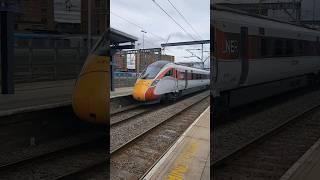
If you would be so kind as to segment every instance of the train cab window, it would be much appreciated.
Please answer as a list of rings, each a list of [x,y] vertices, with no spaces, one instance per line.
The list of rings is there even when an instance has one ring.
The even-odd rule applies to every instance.
[[[173,69],[171,69],[163,76],[173,76]]]
[[[164,61],[157,61],[153,63],[148,66],[143,72],[140,77],[142,79],[151,79],[155,78],[164,66],[170,62]]]

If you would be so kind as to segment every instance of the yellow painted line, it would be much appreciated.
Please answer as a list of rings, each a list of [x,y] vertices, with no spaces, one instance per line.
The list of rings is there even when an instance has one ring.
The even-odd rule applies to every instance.
[[[180,137],[175,143],[159,161],[149,172],[143,179],[146,180],[151,179],[152,176],[156,175],[156,174],[163,165],[170,155],[179,144],[187,135],[191,130],[206,113],[210,113],[210,105],[188,128]],[[178,160],[177,162],[179,162],[183,165],[175,171],[177,172],[182,171],[184,167],[182,162],[187,162],[182,159],[189,159],[191,153],[196,153],[194,152],[197,147],[197,143],[191,143],[186,150],[182,151],[184,152],[180,154],[179,158],[181,157],[182,160],[181,161]]]
[[[190,143],[179,156],[176,161],[174,168],[169,172],[166,178],[168,180],[182,180],[184,176],[185,172],[187,172],[189,168],[189,164],[191,164],[192,160],[198,149],[198,143],[195,141],[194,141]]]

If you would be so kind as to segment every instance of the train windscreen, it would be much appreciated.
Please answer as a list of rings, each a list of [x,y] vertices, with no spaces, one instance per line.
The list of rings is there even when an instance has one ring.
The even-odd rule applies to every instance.
[[[150,64],[142,73],[140,77],[140,79],[154,79],[160,71],[164,65],[168,64],[170,62],[164,61],[157,61],[157,62]]]

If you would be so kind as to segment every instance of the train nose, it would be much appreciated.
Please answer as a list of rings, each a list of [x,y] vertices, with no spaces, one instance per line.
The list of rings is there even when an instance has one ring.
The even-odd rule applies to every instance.
[[[134,87],[133,92],[132,94],[134,99],[138,101],[145,101],[146,99],[145,95],[150,85],[148,84],[151,84],[143,80],[137,80],[137,81]]]
[[[109,102],[107,99],[109,96],[109,85],[108,80],[109,70],[108,72],[109,64],[109,59],[102,56],[98,56],[92,55],[88,57],[88,58],[81,72],[74,88],[72,102],[72,106],[75,113],[80,119],[85,120],[91,122],[104,124],[107,123],[108,118],[109,114]]]

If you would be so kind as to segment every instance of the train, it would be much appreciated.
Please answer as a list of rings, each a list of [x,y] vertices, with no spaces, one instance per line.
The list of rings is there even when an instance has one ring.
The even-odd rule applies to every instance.
[[[101,124],[107,124],[109,119],[110,90],[110,48],[108,44],[107,33],[106,31],[100,38],[92,49],[88,56],[76,81],[73,92],[72,100],[72,104],[73,110],[77,116],[82,120],[89,122]]]
[[[201,90],[208,88],[210,84],[210,72],[205,70],[189,67],[177,64],[169,61],[160,60],[151,64],[142,72],[140,76],[137,80],[134,86],[132,94],[133,98],[138,101],[142,102],[151,103],[155,103],[164,100],[169,101],[173,101],[184,95]]]
[[[278,20],[264,16],[253,14],[216,5],[211,6],[212,13],[211,32],[213,57],[211,65],[212,71],[211,84],[211,89],[212,101],[216,109],[230,109],[254,102],[269,97],[293,90],[314,83],[318,83],[320,78],[320,31],[304,26]]]
[[[72,98],[72,107],[74,112],[81,120],[97,124],[108,124],[110,112],[109,110],[110,102],[110,48],[108,42],[106,31],[97,42],[89,54],[75,83]],[[132,96],[137,100],[147,102],[158,101],[163,99],[170,100],[175,99],[186,94],[198,91],[209,87],[210,81],[209,71],[183,66],[167,61],[156,61],[147,67],[141,74],[137,80],[132,92]]]

